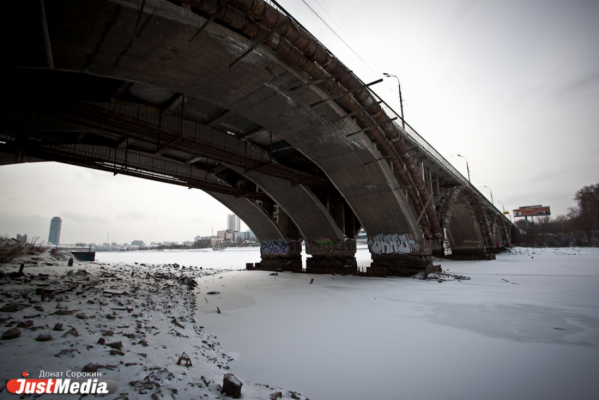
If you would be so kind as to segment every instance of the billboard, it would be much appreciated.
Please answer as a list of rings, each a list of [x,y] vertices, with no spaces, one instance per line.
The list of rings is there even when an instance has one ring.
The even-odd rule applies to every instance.
[[[518,209],[513,210],[514,217],[526,217],[531,216],[529,217],[540,216],[547,216],[551,215],[550,211],[550,207],[548,206],[543,207],[542,205],[536,205],[532,206],[525,206]]]

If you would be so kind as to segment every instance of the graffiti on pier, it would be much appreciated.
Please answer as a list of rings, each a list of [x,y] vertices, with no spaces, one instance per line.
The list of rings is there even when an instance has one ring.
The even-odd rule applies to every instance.
[[[310,254],[323,253],[331,253],[337,251],[343,251],[343,243],[332,238],[325,238],[321,239],[308,239],[309,252]]]
[[[261,255],[287,255],[289,250],[287,242],[282,239],[276,240],[269,240],[261,242]]]
[[[412,250],[412,246],[407,234],[379,234],[368,239],[368,245],[369,249],[372,254],[382,255],[409,254]]]

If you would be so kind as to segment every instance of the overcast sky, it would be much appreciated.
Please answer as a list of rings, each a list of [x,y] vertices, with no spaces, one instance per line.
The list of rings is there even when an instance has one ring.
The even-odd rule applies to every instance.
[[[457,157],[458,152],[468,158],[473,183],[490,198],[487,186],[492,189],[494,199],[502,201],[509,211],[520,206],[540,204],[551,206],[553,217],[574,206],[573,194],[583,186],[599,182],[599,1],[548,1],[455,1],[445,0],[427,1],[279,0],[281,4],[365,82],[376,80],[385,72],[397,75],[401,81],[406,120],[465,176],[466,170],[464,159]],[[110,240],[121,243],[139,239],[146,241],[184,241],[225,228],[228,209],[201,191],[54,163],[0,166],[0,234],[15,235],[22,232],[47,240],[51,217],[60,216],[63,221],[61,243],[104,242],[110,232]],[[396,79],[386,79],[384,83],[372,87],[392,106],[399,110]],[[359,58],[304,4],[309,4],[357,54]]]

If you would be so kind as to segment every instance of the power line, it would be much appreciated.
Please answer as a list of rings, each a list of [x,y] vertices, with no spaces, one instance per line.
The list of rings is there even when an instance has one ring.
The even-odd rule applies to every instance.
[[[375,71],[363,58],[359,56],[357,52],[338,34],[305,0],[302,0],[303,3],[322,21],[331,31],[336,36],[365,64],[376,76],[381,75]]]

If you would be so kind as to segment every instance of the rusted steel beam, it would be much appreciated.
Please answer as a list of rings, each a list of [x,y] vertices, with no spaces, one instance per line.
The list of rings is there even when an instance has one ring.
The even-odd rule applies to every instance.
[[[219,6],[216,11],[211,14],[208,18],[196,32],[188,42],[190,44],[194,41],[199,34],[213,21],[222,10],[225,4],[219,3]]]
[[[326,102],[329,101],[338,99],[352,93],[364,88],[377,84],[383,81],[383,79],[379,79],[370,83],[362,85],[359,87],[348,90],[344,93],[335,95],[314,103],[310,105],[311,108]]]
[[[186,135],[181,134],[180,136],[163,145],[158,148],[154,154],[155,155],[162,155],[168,148],[186,137]]]
[[[142,15],[145,8],[146,2],[146,0],[142,0],[142,1],[138,14],[138,16],[134,30],[133,37],[132,35],[132,40],[135,40],[136,37],[138,32],[141,20]]]
[[[347,135],[346,136],[346,137],[350,137],[365,131],[370,131],[368,130],[373,129],[385,124],[389,123],[397,119],[399,117],[395,117],[390,119],[377,123],[376,124],[360,130]],[[395,155],[393,154],[389,155],[391,156]]]
[[[358,110],[346,115],[339,118],[333,121],[330,121],[333,123],[352,117],[367,110],[369,108],[376,105],[380,104],[383,101],[379,101],[367,107],[364,107]]]
[[[392,154],[367,162],[362,165],[369,165],[369,164],[384,160],[393,157],[397,157],[400,155],[396,154]]]
[[[259,45],[263,43],[267,40],[280,29],[286,24],[289,23],[289,20],[282,21],[276,26],[267,33],[263,38],[256,42],[247,50],[240,56],[230,64],[229,63],[229,68],[231,68],[248,55]]]
[[[347,71],[340,74],[333,76],[301,84],[293,87],[288,90],[290,91],[294,91],[301,88],[310,86],[322,83],[332,79],[337,79],[347,74],[352,73],[352,71]]]

